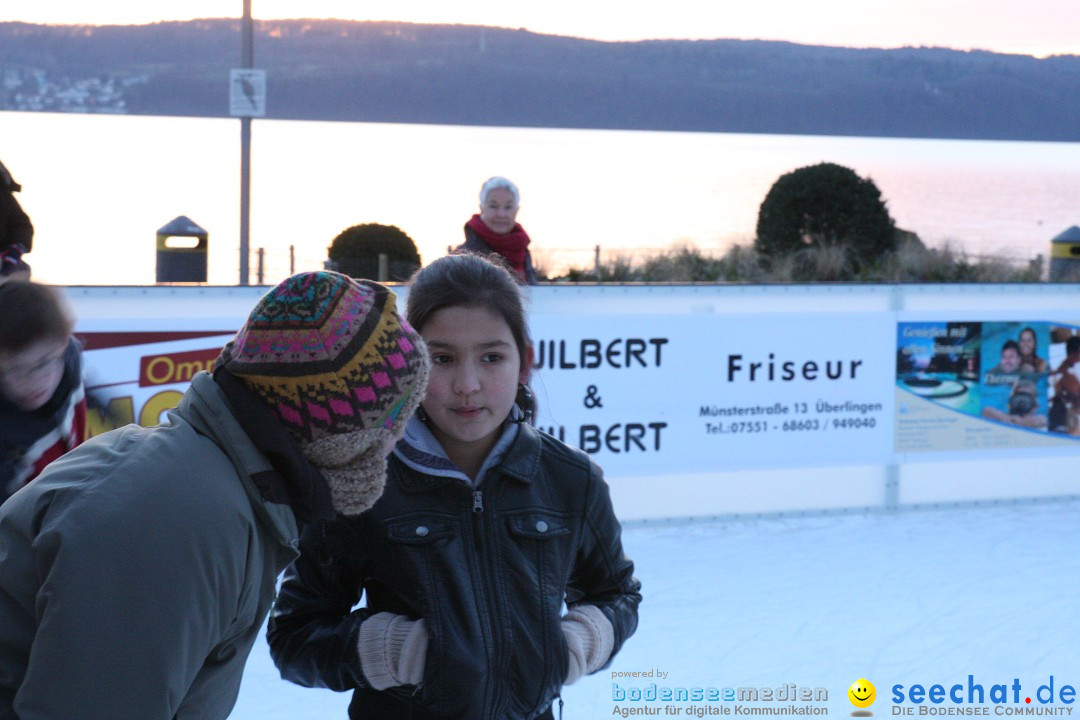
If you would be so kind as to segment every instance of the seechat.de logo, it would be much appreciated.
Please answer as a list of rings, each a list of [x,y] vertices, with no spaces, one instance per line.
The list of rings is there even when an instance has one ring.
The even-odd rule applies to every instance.
[[[876,690],[873,684],[864,678],[860,678],[848,688],[848,697],[850,701],[858,710],[853,711],[851,715],[857,717],[873,717],[872,711],[866,710],[876,700]]]

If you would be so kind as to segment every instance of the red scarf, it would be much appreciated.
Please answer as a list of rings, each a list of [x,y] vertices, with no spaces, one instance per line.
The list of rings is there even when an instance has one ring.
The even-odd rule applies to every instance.
[[[467,224],[470,229],[494,251],[505,258],[511,265],[514,270],[522,279],[526,279],[526,260],[530,238],[519,223],[515,223],[514,227],[507,234],[501,235],[494,233],[482,220],[479,214],[474,214]]]

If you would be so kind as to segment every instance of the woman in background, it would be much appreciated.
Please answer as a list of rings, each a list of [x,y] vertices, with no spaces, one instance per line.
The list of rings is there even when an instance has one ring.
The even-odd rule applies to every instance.
[[[520,196],[518,189],[510,180],[497,176],[489,179],[483,184],[480,193],[480,212],[473,215],[464,228],[466,240],[459,248],[480,254],[496,253],[504,258],[521,282],[532,285],[537,284],[537,275],[533,265],[529,248],[530,238],[516,219],[519,208]]]

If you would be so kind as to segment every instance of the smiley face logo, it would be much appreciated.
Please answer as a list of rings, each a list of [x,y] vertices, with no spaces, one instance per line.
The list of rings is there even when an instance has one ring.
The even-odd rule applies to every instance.
[[[867,708],[876,700],[876,690],[873,684],[864,678],[861,678],[849,687],[848,696],[851,703],[858,708]]]

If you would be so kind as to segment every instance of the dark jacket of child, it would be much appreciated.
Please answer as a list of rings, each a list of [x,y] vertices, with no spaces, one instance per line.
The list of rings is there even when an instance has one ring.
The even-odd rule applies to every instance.
[[[0,187],[0,248],[6,249],[14,245],[22,245],[22,252],[28,252],[32,251],[33,226],[28,216],[11,192]]]
[[[4,165],[0,162],[0,275],[29,270],[21,258],[22,254],[31,252],[34,230],[32,223],[13,194],[22,188],[12,177]]]
[[[391,718],[549,718],[549,708],[568,675],[568,649],[560,624],[562,606],[594,605],[611,624],[615,640],[606,665],[636,628],[641,589],[621,545],[621,534],[600,469],[583,453],[524,423],[502,458],[472,487],[446,471],[450,461],[427,455],[404,439],[391,457],[385,493],[372,509],[361,516],[307,529],[301,541],[301,556],[287,573],[270,622],[270,650],[284,678],[302,685],[355,691],[348,715],[355,720]],[[357,649],[361,625],[380,611],[425,620],[430,635],[422,683],[377,691],[367,683]],[[365,592],[366,606],[351,610]]]

